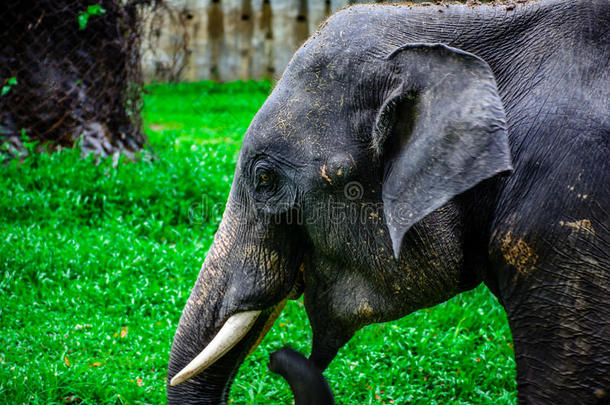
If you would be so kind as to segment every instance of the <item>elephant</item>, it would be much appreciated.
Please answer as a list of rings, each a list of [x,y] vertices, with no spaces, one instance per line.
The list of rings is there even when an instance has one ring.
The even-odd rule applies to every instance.
[[[503,5],[354,5],[338,11],[327,19],[296,52],[245,133],[223,217],[183,311],[173,341],[169,359],[167,395],[169,403],[226,404],[230,387],[241,363],[271,327],[286,301],[302,296],[313,334],[310,361],[323,372],[353,334],[365,325],[399,319],[418,309],[432,306],[484,283],[505,309],[513,337],[519,403],[570,404],[608,403],[610,399],[610,169],[610,80],[610,3],[606,0],[542,1]]]
[[[327,381],[320,370],[310,361],[300,353],[288,347],[286,347],[271,354],[268,367],[270,371],[280,374],[289,384],[293,393],[295,400],[295,405],[334,405],[334,397]]]

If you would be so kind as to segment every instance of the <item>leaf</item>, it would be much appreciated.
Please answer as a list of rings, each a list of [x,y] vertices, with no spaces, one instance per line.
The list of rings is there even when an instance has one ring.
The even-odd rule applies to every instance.
[[[11,77],[6,80],[5,85],[1,87],[0,94],[3,96],[9,93],[12,88],[18,84],[17,78],[15,77]]]
[[[84,30],[86,28],[90,14],[83,12],[78,15],[78,20],[79,28],[80,30]]]
[[[101,5],[97,4],[95,5],[89,5],[87,9],[87,13],[90,15],[94,15],[98,16],[104,14],[106,11]]]
[[[70,362],[67,356],[64,356],[64,362],[67,367],[70,367]]]
[[[101,5],[97,4],[98,5],[89,5],[86,11],[81,11],[78,16],[77,21],[78,19],[79,29],[81,30],[85,29],[91,16],[98,16],[107,12]]]

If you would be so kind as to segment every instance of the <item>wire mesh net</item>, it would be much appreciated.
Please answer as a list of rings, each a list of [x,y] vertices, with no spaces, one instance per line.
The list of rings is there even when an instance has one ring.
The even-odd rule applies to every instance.
[[[31,140],[38,140],[49,148],[70,147],[79,142],[84,152],[91,151],[100,155],[109,155],[121,151],[130,154],[142,147],[146,140],[141,128],[141,94],[142,80],[140,64],[141,4],[152,2],[148,0],[123,1],[105,0],[94,3],[84,0],[4,0],[0,8],[0,74],[0,144],[12,154],[22,152],[24,135]]]

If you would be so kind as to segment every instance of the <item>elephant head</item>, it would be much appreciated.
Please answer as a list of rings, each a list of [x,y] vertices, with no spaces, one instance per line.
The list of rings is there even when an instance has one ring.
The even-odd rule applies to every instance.
[[[357,330],[370,323],[396,319],[422,307],[431,306],[479,283],[475,264],[479,253],[470,242],[481,236],[478,230],[465,230],[461,225],[482,202],[468,197],[470,189],[511,168],[503,108],[490,67],[475,55],[436,43],[414,43],[398,46],[366,37],[366,19],[355,21],[353,8],[336,14],[298,50],[283,75],[246,132],[225,214],[180,320],[171,351],[168,375],[168,396],[170,403],[225,404],[231,383],[241,362],[269,329],[286,299],[305,294],[305,304],[314,334],[311,360],[322,371]]]

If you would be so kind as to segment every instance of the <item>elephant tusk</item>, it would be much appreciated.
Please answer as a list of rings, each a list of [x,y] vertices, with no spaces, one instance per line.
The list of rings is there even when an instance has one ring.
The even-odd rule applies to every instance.
[[[170,385],[175,386],[184,382],[192,378],[210,366],[225,354],[239,342],[248,332],[252,327],[262,311],[248,311],[235,314],[228,319],[217,334],[208,345],[204,348],[202,352],[198,355],[185,367],[171,379]]]

